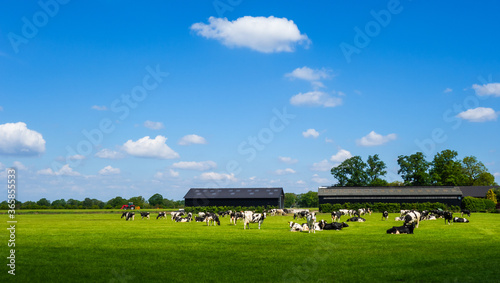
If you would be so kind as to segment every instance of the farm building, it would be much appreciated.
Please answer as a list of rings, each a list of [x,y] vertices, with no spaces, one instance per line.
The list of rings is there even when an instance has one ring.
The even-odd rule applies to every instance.
[[[280,208],[284,208],[284,193],[283,188],[228,188],[224,189],[210,188],[191,188],[184,197],[185,201],[185,206],[264,206],[272,206]]]

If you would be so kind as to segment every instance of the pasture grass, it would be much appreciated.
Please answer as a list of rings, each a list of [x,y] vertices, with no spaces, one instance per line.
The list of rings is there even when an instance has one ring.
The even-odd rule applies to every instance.
[[[385,231],[393,226],[401,226],[402,222],[393,221],[396,214],[391,214],[388,221],[381,221],[381,213],[374,213],[363,223],[352,223],[341,231],[319,231],[314,234],[289,232],[288,223],[293,216],[268,216],[260,231],[254,223],[249,230],[244,230],[241,221],[236,226],[230,225],[228,217],[221,218],[221,226],[207,227],[205,223],[176,223],[170,220],[155,220],[156,214],[148,221],[136,216],[135,221],[125,221],[117,214],[29,214],[17,216],[16,243],[16,281],[21,282],[295,282],[499,282],[500,252],[500,214],[473,214],[470,218],[471,222],[445,225],[444,220],[422,221],[414,235],[387,235]],[[5,228],[1,237],[3,255],[8,255],[7,234]],[[7,273],[8,268],[4,263],[0,282],[9,282],[2,279],[12,279]],[[331,221],[329,214],[319,214],[317,218]]]

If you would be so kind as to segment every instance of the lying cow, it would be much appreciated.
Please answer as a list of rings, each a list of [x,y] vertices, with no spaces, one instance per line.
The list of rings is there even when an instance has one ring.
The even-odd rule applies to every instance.
[[[173,221],[177,221],[177,218],[183,216],[184,214],[184,212],[180,211],[174,211],[170,213],[171,215],[171,220]]]
[[[287,222],[289,223],[290,231],[293,232],[302,232],[303,230],[302,225],[298,224],[300,223],[291,222]]]
[[[147,218],[149,221],[150,217],[150,212],[142,212],[140,213],[141,215],[141,219]]]
[[[395,221],[404,221],[405,219],[405,217],[403,216],[401,217],[395,217]]]
[[[254,213],[251,211],[245,211],[243,214],[244,218],[243,219],[244,223],[244,228],[245,230],[248,225],[248,229],[250,227],[249,224],[252,223],[258,223],[258,227],[260,230],[261,226],[261,225],[266,217],[266,213],[265,212],[261,214]]]
[[[353,217],[348,219],[347,218],[347,222],[365,222],[366,220],[366,219],[359,217]]]
[[[445,211],[443,215],[443,216],[445,220],[445,225],[447,222],[450,226],[453,219],[453,213],[448,211]]]
[[[415,223],[413,223],[409,225],[405,224],[402,226],[396,227],[398,226],[393,226],[393,227],[387,230],[387,234],[413,234],[414,229],[415,227]]]
[[[345,227],[349,227],[349,225],[344,222],[340,223],[336,222],[328,223],[327,224],[325,220],[321,220],[319,223],[319,228],[320,226],[321,230],[340,230]]]
[[[184,218],[180,215],[179,215],[174,219],[176,223],[177,222],[181,222],[185,223],[187,222],[191,222],[192,218],[192,214],[190,211],[187,216],[187,217]]]
[[[416,221],[416,226],[414,226],[418,229],[421,216],[421,213],[415,210],[414,210],[407,212],[404,216],[404,220],[406,225],[413,223]]]
[[[205,222],[205,217],[202,217],[196,216],[195,219],[196,222]]]
[[[465,218],[454,217],[453,220],[453,222],[465,223],[469,223],[469,220]]]
[[[384,211],[382,214],[382,220],[384,220],[384,218],[387,222],[389,214],[388,211]]]

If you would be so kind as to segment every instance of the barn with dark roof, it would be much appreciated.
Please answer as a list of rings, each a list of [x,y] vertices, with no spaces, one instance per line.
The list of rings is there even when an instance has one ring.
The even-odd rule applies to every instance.
[[[280,208],[284,208],[284,192],[283,188],[226,188],[222,189],[214,188],[191,188],[184,197],[185,201],[185,206],[264,206],[266,207],[271,206]]]

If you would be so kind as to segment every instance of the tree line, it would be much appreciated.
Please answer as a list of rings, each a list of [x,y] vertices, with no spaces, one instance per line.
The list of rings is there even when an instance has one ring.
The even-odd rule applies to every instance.
[[[345,160],[339,165],[331,169],[331,173],[338,182],[334,186],[348,187],[361,186],[498,186],[493,175],[489,173],[485,165],[474,156],[468,156],[462,159],[458,159],[458,154],[455,150],[446,149],[436,154],[432,161],[427,161],[425,156],[421,151],[411,155],[400,155],[397,160],[399,167],[398,173],[404,181],[388,182],[383,177],[387,174],[385,162],[382,161],[377,154],[368,157],[366,164],[360,156],[355,156]]]
[[[16,207],[19,209],[120,209],[122,206],[131,202],[137,207],[142,209],[161,208],[180,208],[184,207],[184,200],[178,200],[176,201],[164,198],[161,194],[157,193],[152,196],[147,200],[141,196],[134,197],[127,199],[118,196],[105,202],[96,199],[86,198],[82,201],[73,199],[66,200],[62,199],[51,201],[44,198],[37,201],[28,201],[24,202],[16,201]],[[7,201],[0,202],[0,209],[5,210],[9,209]]]

